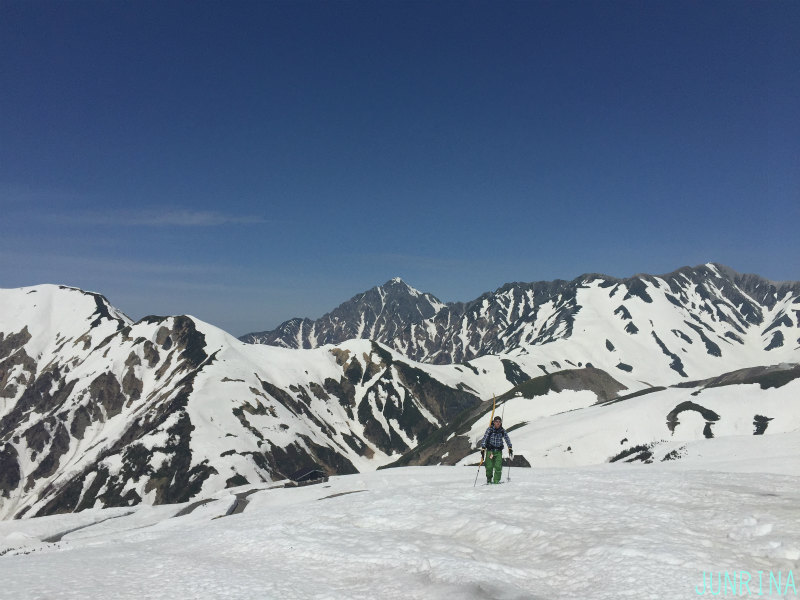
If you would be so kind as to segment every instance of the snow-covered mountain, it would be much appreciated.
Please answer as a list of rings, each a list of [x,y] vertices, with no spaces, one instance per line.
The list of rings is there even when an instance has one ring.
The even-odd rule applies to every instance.
[[[495,394],[517,441],[517,464],[585,465],[639,457],[643,460],[682,456],[684,442],[749,433],[770,435],[800,428],[795,408],[800,358],[800,284],[774,284],[711,264],[662,277],[640,276],[625,281],[590,274],[572,282],[512,284],[465,305],[445,305],[395,279],[330,314],[326,325],[311,324],[295,342],[314,348],[298,349],[245,343],[191,316],[147,317],[134,323],[100,295],[52,285],[0,291],[0,518],[41,515],[96,507],[181,502],[234,486],[282,480],[300,471],[319,468],[330,474],[357,473],[392,464],[469,464]],[[321,346],[338,335],[353,338]]]
[[[284,322],[276,330],[247,334],[239,339],[248,343],[265,344],[289,348],[314,348],[327,344],[336,344],[352,339],[367,339],[384,342],[398,336],[409,324],[421,322],[436,315],[445,305],[432,295],[420,292],[409,286],[398,277],[357,295],[316,321],[305,318],[297,318]]]
[[[693,268],[686,267],[664,276],[639,275],[625,280],[591,273],[570,281],[511,283],[466,304],[425,303],[426,310],[405,311],[389,328],[370,329],[361,325],[373,321],[372,313],[384,310],[384,304],[365,305],[353,299],[317,322],[304,321],[304,331],[316,331],[334,318],[340,337],[325,340],[339,342],[349,337],[366,337],[381,342],[418,361],[447,365],[490,354],[517,353],[541,354],[542,373],[587,362],[613,370],[620,369],[646,377],[654,360],[657,373],[664,367],[683,379],[709,377],[734,368],[775,363],[777,356],[795,356],[800,344],[800,282],[773,283],[755,275],[743,275],[721,265],[711,263]],[[296,337],[296,328],[284,335],[287,325],[260,337],[245,336],[246,340],[296,347],[310,342],[307,336]],[[435,314],[420,318],[428,310]]]
[[[466,379],[457,367],[423,368],[372,342],[358,339],[339,346],[302,351],[244,344],[222,331],[191,317],[148,317],[134,324],[99,295],[50,285],[0,291],[0,517],[55,513],[89,507],[174,502],[234,485],[286,478],[299,470],[320,467],[330,473],[351,473],[383,464],[405,452],[463,410],[478,405],[482,378],[470,372]]]

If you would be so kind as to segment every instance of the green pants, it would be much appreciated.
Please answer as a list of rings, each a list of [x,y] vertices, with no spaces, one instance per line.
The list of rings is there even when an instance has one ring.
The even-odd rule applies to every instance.
[[[487,449],[485,463],[487,483],[500,483],[501,479],[502,465],[502,450],[497,450]]]

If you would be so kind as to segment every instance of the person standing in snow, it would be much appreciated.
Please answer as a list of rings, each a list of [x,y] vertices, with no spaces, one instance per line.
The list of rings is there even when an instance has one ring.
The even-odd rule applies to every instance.
[[[504,439],[508,443],[509,459],[513,459],[513,452],[511,440],[502,426],[502,420],[499,416],[494,418],[491,426],[486,430],[481,443],[481,456],[485,463],[487,484],[497,484],[501,482],[502,462],[502,452],[504,444]]]

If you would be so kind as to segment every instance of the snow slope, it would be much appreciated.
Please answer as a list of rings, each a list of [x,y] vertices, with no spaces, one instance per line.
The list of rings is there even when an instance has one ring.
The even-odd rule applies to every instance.
[[[188,316],[148,317],[134,324],[100,296],[56,285],[0,291],[0,518],[78,510],[91,507],[176,502],[236,485],[283,479],[302,469],[321,468],[331,474],[373,469],[398,457],[466,407],[477,405],[488,386],[483,382],[503,380],[502,368],[482,375],[458,366],[424,367],[365,339],[304,351],[244,344],[219,329]]]
[[[589,365],[602,369],[632,389],[660,385],[668,385],[710,377],[741,368],[798,361],[800,357],[800,295],[789,292],[778,298],[773,305],[760,307],[758,324],[748,322],[744,305],[737,307],[720,295],[706,301],[712,284],[687,286],[680,301],[676,299],[668,282],[659,278],[644,279],[634,294],[621,283],[610,286],[608,280],[587,278],[579,283],[565,301],[553,300],[529,309],[529,316],[511,324],[510,340],[502,344],[502,357],[517,364],[528,377]],[[481,346],[472,344],[465,353],[481,354]],[[490,314],[486,313],[479,317],[487,320]],[[779,333],[781,343],[773,342]],[[480,357],[469,361],[477,365]],[[408,348],[400,347],[401,351],[408,353]]]
[[[788,572],[796,578],[800,554],[799,483],[796,467],[790,475],[752,472],[747,461],[729,461],[713,471],[687,469],[688,462],[648,467],[629,465],[552,469],[513,469],[507,485],[473,487],[474,467],[413,467],[331,478],[328,483],[304,488],[263,490],[252,493],[244,513],[218,518],[230,509],[233,497],[223,494],[187,515],[171,518],[182,506],[121,508],[0,523],[0,575],[5,596],[16,600],[105,598],[130,599],[182,598],[359,600],[468,599],[582,599],[657,598],[661,600],[694,598],[705,574],[725,572],[782,572],[782,591],[786,591]],[[748,437],[736,445],[753,459],[775,465],[777,458],[767,436]],[[780,447],[798,456],[800,441],[797,432],[785,435]],[[725,440],[707,440],[709,452],[723,458],[729,447]],[[72,529],[76,530],[50,543],[41,541]]]
[[[549,467],[588,465],[617,460],[667,461],[683,457],[688,442],[702,442],[709,438],[718,438],[760,435],[767,436],[800,431],[800,379],[796,379],[778,388],[761,389],[759,383],[708,388],[671,388],[619,401],[600,403],[592,392],[565,390],[531,398],[515,397],[500,405],[498,414],[503,413],[506,423],[516,428],[510,433],[515,451],[536,466]],[[474,421],[467,435],[470,440],[480,440],[490,420],[487,412]],[[477,460],[478,454],[472,453],[463,460],[464,464]]]

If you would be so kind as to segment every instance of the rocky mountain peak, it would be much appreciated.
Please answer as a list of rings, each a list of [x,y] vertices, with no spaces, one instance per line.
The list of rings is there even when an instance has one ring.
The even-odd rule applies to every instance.
[[[430,294],[420,292],[406,283],[398,276],[380,286],[376,286],[351,298],[317,320],[295,318],[282,323],[275,330],[248,334],[240,338],[244,342],[272,345],[290,348],[313,348],[326,344],[336,344],[351,339],[370,339],[378,341],[392,339],[411,323],[417,323],[432,317],[446,305]]]

